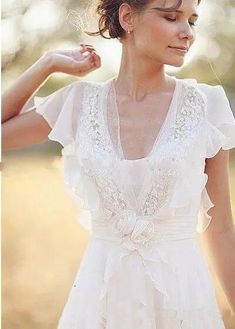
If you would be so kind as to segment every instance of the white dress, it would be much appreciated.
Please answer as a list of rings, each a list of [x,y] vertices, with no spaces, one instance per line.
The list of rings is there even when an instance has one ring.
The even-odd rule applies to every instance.
[[[145,158],[135,159],[125,159],[122,147],[114,88],[114,78],[101,83],[78,81],[42,99],[36,97],[36,111],[45,118],[52,128],[48,138],[61,143],[64,162],[63,169],[66,187],[79,203],[81,210],[80,223],[90,231],[90,239],[58,323],[57,329],[225,329],[217,303],[211,275],[197,239],[197,234],[206,230],[212,218],[206,213],[213,205],[206,189],[207,176],[204,172],[206,158],[212,158],[221,148],[228,149],[235,147],[235,121],[228,100],[222,87],[199,83],[194,79],[175,79],[176,85],[170,106],[150,152]]]

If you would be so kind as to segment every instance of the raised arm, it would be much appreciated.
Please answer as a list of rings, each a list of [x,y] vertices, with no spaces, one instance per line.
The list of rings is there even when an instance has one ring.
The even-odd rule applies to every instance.
[[[18,115],[25,104],[36,90],[40,87],[42,83],[44,83],[50,74],[52,73],[50,55],[46,54],[41,58],[22,74],[10,87],[3,95],[2,100],[3,107],[2,108],[2,118],[1,122],[3,123],[12,118]]]
[[[80,49],[72,50],[51,51],[42,56],[38,61],[21,75],[4,94],[2,98],[2,146],[3,150],[15,149],[29,146],[43,142],[46,140],[51,128],[45,119],[33,110],[22,113],[20,113],[24,105],[53,72],[61,72],[81,77],[100,67],[101,63],[100,57],[96,53],[94,47],[89,45],[82,45]]]

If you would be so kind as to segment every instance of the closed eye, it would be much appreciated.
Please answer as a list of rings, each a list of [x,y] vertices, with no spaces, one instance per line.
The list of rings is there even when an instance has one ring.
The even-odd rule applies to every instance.
[[[173,19],[168,17],[164,17],[167,21],[174,22],[177,20],[175,19]],[[192,26],[195,26],[195,23],[191,22],[188,23]]]
[[[164,17],[166,20],[174,22],[175,20],[176,22],[176,19],[172,19],[167,17]]]

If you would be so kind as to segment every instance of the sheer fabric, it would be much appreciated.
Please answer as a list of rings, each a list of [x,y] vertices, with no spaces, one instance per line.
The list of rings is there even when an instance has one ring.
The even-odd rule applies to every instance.
[[[81,81],[78,81],[62,88],[56,91],[50,95],[45,97],[34,97],[34,103],[36,107],[35,111],[39,114],[43,116],[52,129],[48,137],[49,139],[60,143],[64,147],[70,144],[75,142],[80,120],[82,99],[83,91],[85,83]]]
[[[111,87],[108,94],[108,105],[104,114],[110,137],[118,156],[122,159],[129,160],[137,160],[143,158],[141,148],[144,145],[146,149],[150,150],[145,157],[149,157],[153,152],[162,132],[164,127],[169,119],[173,114],[176,103],[178,99],[177,95],[179,91],[180,87],[178,86],[177,79],[175,79],[175,84],[174,91],[168,108],[162,110],[159,105],[160,105],[160,101],[155,99],[155,115],[158,119],[157,124],[150,130],[149,124],[139,130],[136,129],[137,133],[133,135],[132,140],[127,139],[129,138],[124,138],[125,142],[122,140],[121,131],[120,115],[119,114],[118,103],[114,84],[114,80],[111,81]],[[146,118],[150,124],[153,116],[149,114],[148,107],[146,103],[144,110],[143,110],[141,105],[141,111],[144,112]],[[132,159],[130,155],[124,153],[124,149],[133,149],[132,153],[136,154],[135,159]],[[153,142],[148,145],[147,140],[148,135],[152,135]],[[148,102],[152,111],[152,103],[154,98],[152,96]],[[132,112],[136,112],[138,111],[132,108]],[[141,140],[141,145],[139,144],[139,140]],[[139,114],[134,114],[135,117]],[[131,142],[129,146],[128,141]]]
[[[103,83],[79,82],[65,88],[48,97],[35,109],[50,123],[52,130],[48,137],[61,143],[64,162],[64,177],[66,185],[72,193],[83,212],[79,220],[82,225],[90,230],[90,240],[58,324],[59,329],[224,329],[223,321],[218,307],[210,273],[197,241],[197,234],[206,230],[212,220],[207,212],[213,205],[206,189],[207,176],[204,171],[206,158],[214,157],[221,148],[228,149],[235,147],[235,120],[223,88],[199,83],[193,79],[176,79],[176,88],[167,115],[161,125],[151,152],[144,158],[129,160],[124,156],[120,141],[120,130],[112,78]]]

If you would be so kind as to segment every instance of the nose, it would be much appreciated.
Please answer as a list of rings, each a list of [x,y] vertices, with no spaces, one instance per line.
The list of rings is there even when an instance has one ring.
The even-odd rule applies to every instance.
[[[189,24],[188,25],[188,26],[184,28],[184,30],[180,32],[180,38],[183,38],[181,39],[186,38],[190,40],[190,41],[194,39],[194,32]]]

